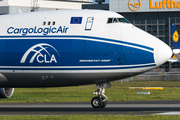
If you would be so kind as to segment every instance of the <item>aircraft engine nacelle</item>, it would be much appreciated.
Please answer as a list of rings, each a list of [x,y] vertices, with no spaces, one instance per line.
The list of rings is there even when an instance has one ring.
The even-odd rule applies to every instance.
[[[14,91],[14,88],[0,88],[0,99],[3,98],[9,98],[13,95]]]

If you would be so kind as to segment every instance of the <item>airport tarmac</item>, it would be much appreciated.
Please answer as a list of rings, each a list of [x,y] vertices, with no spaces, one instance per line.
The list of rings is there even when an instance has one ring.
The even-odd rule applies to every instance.
[[[130,114],[138,115],[142,115],[159,114],[164,115],[168,114],[173,115],[180,115],[180,100],[169,100],[167,101],[164,100],[160,101],[126,101],[112,102],[108,102],[106,108],[102,109],[93,109],[90,104],[90,102],[86,102],[60,103],[16,103],[0,104],[0,115],[69,115],[82,114],[101,115],[120,115],[118,114],[125,115],[132,115]]]

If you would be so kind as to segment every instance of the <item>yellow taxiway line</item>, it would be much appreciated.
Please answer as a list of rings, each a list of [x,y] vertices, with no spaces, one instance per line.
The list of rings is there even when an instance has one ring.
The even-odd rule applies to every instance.
[[[153,90],[163,90],[163,87],[129,87],[129,89],[140,89]]]

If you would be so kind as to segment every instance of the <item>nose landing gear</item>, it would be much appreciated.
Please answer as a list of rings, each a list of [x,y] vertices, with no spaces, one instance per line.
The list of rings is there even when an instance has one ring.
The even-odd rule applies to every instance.
[[[96,97],[92,98],[91,103],[92,107],[95,108],[105,108],[105,107],[107,103],[107,101],[105,101],[109,98],[105,95],[105,88],[110,88],[111,86],[111,84],[109,83],[101,83],[103,84],[99,84],[95,85],[97,86],[97,91],[93,92],[93,94],[98,95]]]

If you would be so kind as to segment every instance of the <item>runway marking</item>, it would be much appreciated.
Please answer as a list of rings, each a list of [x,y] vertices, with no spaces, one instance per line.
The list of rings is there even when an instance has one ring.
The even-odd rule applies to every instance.
[[[171,112],[159,113],[153,114],[156,115],[180,115],[180,111],[178,112]]]

